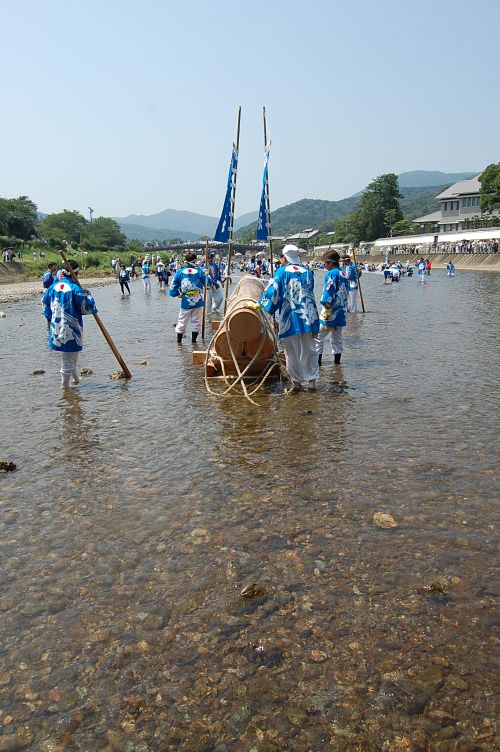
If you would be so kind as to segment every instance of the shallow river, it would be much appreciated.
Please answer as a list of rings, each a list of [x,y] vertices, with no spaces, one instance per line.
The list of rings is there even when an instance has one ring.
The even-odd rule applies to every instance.
[[[425,286],[415,278],[385,287],[379,274],[363,275],[367,315],[350,316],[341,368],[326,351],[318,392],[281,396],[281,387],[272,387],[257,408],[238,398],[221,400],[206,394],[201,368],[191,365],[191,344],[176,346],[174,328],[178,303],[156,289],[145,298],[140,280],[132,284],[131,298],[122,299],[117,285],[94,290],[99,311],[134,375],[129,383],[109,379],[118,366],[91,317],[87,317],[81,365],[94,371],[66,396],[59,388],[58,357],[46,349],[46,329],[37,300],[2,306],[8,316],[0,321],[1,459],[17,462],[18,470],[0,476],[0,750],[83,751],[296,752],[451,752],[500,749],[495,722],[495,657],[498,653],[498,570],[496,566],[498,343],[500,275],[467,271],[447,280],[444,270],[434,269]],[[398,527],[382,529],[372,520],[375,512],[391,513]],[[241,597],[241,589],[255,582],[254,597]]]

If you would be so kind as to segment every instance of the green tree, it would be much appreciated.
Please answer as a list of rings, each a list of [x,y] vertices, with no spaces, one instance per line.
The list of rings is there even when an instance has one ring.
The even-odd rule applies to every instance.
[[[418,226],[414,223],[410,222],[405,219],[401,219],[393,224],[392,229],[392,236],[396,237],[416,234],[418,230]]]
[[[399,192],[397,174],[389,173],[378,177],[370,183],[358,202],[355,212],[358,216],[358,225],[361,235],[359,240],[370,241],[389,234],[391,225],[404,218],[398,201],[404,196]]]
[[[0,235],[7,235],[16,237],[25,240],[29,240],[31,236],[36,234],[36,228],[38,221],[38,217],[37,206],[26,196],[21,196],[13,199],[0,198]]]
[[[136,257],[143,254],[144,251],[143,244],[140,240],[134,239],[129,239],[126,244],[126,250],[131,256]]]
[[[126,237],[116,221],[107,217],[99,217],[93,221],[91,226],[87,224],[84,235],[85,245],[100,250],[117,250],[124,249],[126,241]]]
[[[479,178],[481,184],[480,193],[480,204],[482,212],[490,212],[496,209],[500,208],[500,163],[492,163],[482,173]]]
[[[70,211],[66,210],[60,213],[49,214],[41,223],[39,227],[39,234],[48,241],[58,246],[65,240],[76,244],[80,243],[86,227],[88,223],[84,216],[77,211]]]

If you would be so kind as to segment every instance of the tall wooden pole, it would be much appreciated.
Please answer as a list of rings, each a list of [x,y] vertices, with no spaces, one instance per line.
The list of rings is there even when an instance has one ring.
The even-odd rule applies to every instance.
[[[206,311],[207,287],[207,281],[205,278],[205,283],[203,297],[203,303],[204,303],[203,307],[202,330],[202,340],[205,335]],[[205,274],[208,270],[208,260],[209,246],[208,237],[206,238],[205,253]]]
[[[125,363],[112,339],[97,313],[93,315],[103,335],[121,367],[126,379],[131,379],[132,375]],[[60,251],[60,254],[64,262],[66,270],[70,273],[73,282],[83,289],[82,285],[75,275],[73,270],[70,265],[64,251]]]
[[[268,241],[270,257],[271,277],[274,277],[274,266],[272,245],[271,234],[272,236],[271,223],[271,218],[269,194],[269,165],[267,168],[265,190],[266,212],[266,217],[268,236]],[[266,149],[268,141],[267,140],[267,130],[265,106],[263,106],[263,116],[264,138],[264,145]]]
[[[357,281],[360,294],[360,296],[362,307],[362,312],[365,313],[365,309],[363,296],[362,292],[360,279],[357,264],[354,246],[353,247],[352,251],[353,253],[353,260],[355,264],[355,266]]]
[[[237,162],[236,172],[235,172],[232,186],[231,203],[230,226],[228,248],[228,255],[226,281],[225,299],[224,306],[224,313],[225,315],[229,296],[229,291],[231,268],[232,249],[233,239],[234,212],[237,174],[239,158],[239,146],[240,130],[241,110],[241,106],[238,107],[237,128],[236,144]]]

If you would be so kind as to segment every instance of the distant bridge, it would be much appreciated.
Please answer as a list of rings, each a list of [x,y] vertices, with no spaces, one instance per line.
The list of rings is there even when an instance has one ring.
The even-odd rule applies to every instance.
[[[205,241],[190,242],[174,244],[144,244],[144,249],[151,252],[167,251],[172,252],[184,253],[188,250],[193,250],[197,252],[204,252],[206,245]],[[253,254],[259,252],[263,252],[268,253],[268,246],[264,245],[254,244],[232,243],[232,254],[238,253],[247,254]],[[220,253],[227,253],[227,245],[208,240],[208,245],[210,249]]]

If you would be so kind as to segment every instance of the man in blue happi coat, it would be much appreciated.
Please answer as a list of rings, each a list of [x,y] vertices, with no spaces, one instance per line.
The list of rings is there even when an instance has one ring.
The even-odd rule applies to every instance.
[[[49,289],[56,279],[57,268],[57,264],[54,262],[49,262],[47,268],[43,276],[42,281],[44,290]]]
[[[287,369],[293,384],[293,391],[299,391],[305,381],[309,390],[314,390],[319,376],[318,360],[316,352],[314,336],[319,332],[319,317],[314,295],[314,277],[312,271],[300,263],[299,249],[293,245],[285,245],[281,255],[281,264],[259,301],[260,306],[271,315],[278,311],[279,317],[279,339],[285,353]]]
[[[318,358],[318,364],[321,366],[324,341],[330,335],[335,364],[340,364],[343,347],[343,330],[346,324],[348,299],[348,282],[345,276],[341,274],[339,266],[340,255],[334,250],[323,255],[323,259],[327,273],[324,278],[323,291],[321,298],[320,328],[316,343]]]
[[[186,265],[176,272],[169,290],[169,295],[173,297],[180,297],[181,301],[178,322],[176,326],[177,342],[181,345],[183,336],[189,324],[191,324],[192,334],[192,343],[195,343],[202,324],[203,308],[204,304],[203,297],[204,286],[211,287],[212,283],[211,277],[205,273],[205,270],[196,267],[196,253],[188,252],[185,257]]]
[[[58,278],[51,287],[47,289],[42,299],[45,317],[49,323],[48,347],[62,354],[61,370],[61,388],[68,388],[71,377],[74,384],[79,384],[79,376],[77,370],[77,362],[79,353],[83,348],[83,324],[82,315],[98,313],[95,302],[89,291],[85,290],[73,281],[69,272],[64,269],[58,272]],[[78,275],[78,264],[71,259],[69,263],[75,274]]]

